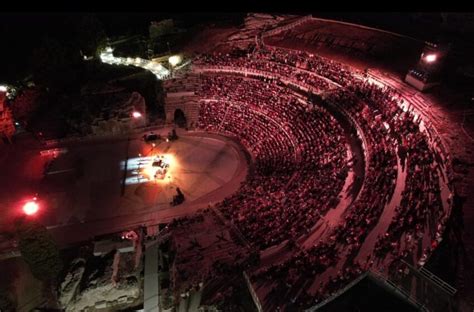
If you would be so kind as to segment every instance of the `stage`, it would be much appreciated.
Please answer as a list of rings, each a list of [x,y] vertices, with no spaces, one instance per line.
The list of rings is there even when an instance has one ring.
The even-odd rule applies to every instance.
[[[178,129],[179,140],[166,142],[166,139],[156,141],[154,148],[151,142],[147,143],[142,138],[147,132],[140,133],[130,137],[83,140],[60,145],[68,151],[60,154],[52,162],[48,173],[41,179],[37,179],[28,185],[28,189],[37,191],[42,204],[36,218],[56,232],[67,231],[66,241],[77,241],[67,228],[74,228],[78,232],[84,228],[91,235],[125,229],[133,224],[163,222],[177,216],[191,214],[195,211],[222,200],[237,191],[247,174],[247,162],[245,153],[240,145],[232,140],[222,136],[200,132],[189,132]],[[165,155],[169,162],[166,174],[162,179],[148,179],[141,173],[142,166],[155,155]],[[178,186],[186,198],[182,204],[175,206],[171,205]],[[17,206],[3,207],[13,217],[22,213]],[[169,128],[154,131],[166,138]],[[38,150],[35,158],[42,158],[42,164],[52,156],[41,156]],[[22,192],[18,199],[24,198],[26,193]]]

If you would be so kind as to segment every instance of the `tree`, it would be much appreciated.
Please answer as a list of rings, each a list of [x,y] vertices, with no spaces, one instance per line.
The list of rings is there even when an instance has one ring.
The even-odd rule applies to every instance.
[[[144,97],[147,109],[147,112],[156,115],[159,111],[160,108],[157,105],[157,101],[159,98],[159,94],[161,83],[154,74],[146,70],[140,70],[140,72],[130,78],[130,77],[125,78],[118,81],[118,85],[126,87],[128,91],[132,92],[134,91],[140,93]]]
[[[174,23],[173,19],[166,19],[159,22],[151,22],[149,29],[149,37],[154,41],[165,35],[175,32]]]
[[[16,224],[17,235],[19,240],[19,249],[25,261],[29,266],[32,273],[38,280],[49,283],[55,283],[58,276],[63,266],[62,261],[60,257],[59,250],[51,235],[44,226],[32,220],[27,220],[23,219]]]
[[[107,42],[107,37],[104,29],[102,24],[95,15],[91,14],[86,14],[82,19],[78,26],[77,31],[78,42],[81,50],[84,55],[89,56],[99,56],[101,50],[105,49]]]
[[[28,265],[34,277],[43,282],[43,290],[45,295],[48,300],[49,307],[57,307],[56,285],[59,274],[63,268],[63,264],[60,255],[59,250],[51,235],[43,225],[33,220],[23,218],[17,220],[15,223],[17,238],[18,236],[19,247],[22,257]]]
[[[20,91],[18,95],[10,102],[10,106],[15,120],[20,120],[26,123],[38,107],[40,100],[41,95],[41,91],[37,88],[27,88]]]
[[[1,288],[0,289],[0,311],[10,312],[11,311],[15,311],[16,309],[16,303],[12,298],[11,294],[7,289]]]
[[[78,80],[82,71],[82,61],[78,50],[71,45],[61,43],[57,40],[50,37],[44,37],[38,47],[34,49],[32,59],[32,65],[35,82],[47,88],[53,93],[59,92],[69,88],[78,86]]]

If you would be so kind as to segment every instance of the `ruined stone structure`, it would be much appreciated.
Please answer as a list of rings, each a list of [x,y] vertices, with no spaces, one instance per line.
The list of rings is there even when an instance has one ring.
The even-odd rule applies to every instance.
[[[0,144],[7,143],[11,142],[12,137],[15,132],[14,120],[10,108],[6,104],[6,92],[0,92]]]
[[[177,118],[181,117],[185,119],[186,127],[193,128],[198,119],[199,109],[198,98],[195,93],[198,85],[198,76],[187,76],[180,79],[173,79],[165,82],[164,87],[166,95],[165,98],[165,105],[166,123],[172,123],[177,122]]]

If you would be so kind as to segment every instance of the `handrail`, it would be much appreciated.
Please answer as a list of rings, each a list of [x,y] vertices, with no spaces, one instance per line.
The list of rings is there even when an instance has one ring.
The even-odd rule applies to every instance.
[[[258,312],[262,312],[263,310],[262,305],[254,289],[246,271],[243,271],[243,275],[250,293],[254,303],[257,308],[257,310]]]

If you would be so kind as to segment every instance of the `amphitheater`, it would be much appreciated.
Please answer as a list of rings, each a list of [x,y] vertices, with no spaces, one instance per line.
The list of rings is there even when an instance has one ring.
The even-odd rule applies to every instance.
[[[423,283],[430,273],[423,267],[442,239],[453,206],[454,176],[448,144],[435,125],[438,117],[424,108],[433,106],[431,100],[379,71],[368,71],[338,58],[331,59],[329,49],[336,48],[344,53],[380,55],[397,48],[394,53],[412,55],[422,44],[411,38],[359,26],[307,17],[291,17],[271,22],[273,27],[253,26],[234,33],[207,53],[200,54],[193,61],[191,69],[186,75],[164,82],[168,96],[165,109],[168,121],[172,121],[178,110],[186,116],[189,131],[203,131],[236,139],[251,156],[249,175],[238,192],[212,207],[211,212],[229,224],[250,254],[258,254],[259,262],[245,266],[244,275],[258,311],[295,311],[322,308],[368,272],[402,289],[401,296],[420,309],[447,311],[449,303]],[[195,273],[194,281],[209,287],[221,272]],[[438,288],[454,292],[453,288],[430,275]],[[350,32],[355,36],[336,36],[332,34]],[[224,252],[217,252],[211,255],[213,262]]]

